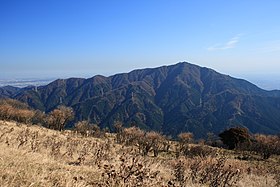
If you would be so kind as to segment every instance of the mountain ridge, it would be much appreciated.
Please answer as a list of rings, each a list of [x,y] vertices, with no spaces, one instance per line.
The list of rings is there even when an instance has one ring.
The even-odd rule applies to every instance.
[[[198,137],[204,136],[208,132],[212,132],[217,133],[224,129],[234,125],[241,125],[249,128],[252,132],[273,133],[280,133],[280,91],[266,91],[247,81],[242,79],[238,79],[225,75],[219,73],[211,69],[184,62],[169,66],[163,66],[155,68],[147,68],[134,70],[128,73],[121,73],[106,77],[101,75],[97,75],[88,79],[79,78],[61,79],[56,80],[45,86],[40,86],[36,90],[32,88],[20,90],[8,97],[25,102],[30,106],[37,109],[48,112],[62,104],[73,107],[76,114],[75,120],[89,120],[90,122],[99,124],[103,127],[108,127],[112,130],[114,122],[119,121],[123,122],[127,126],[133,124],[148,130],[154,130],[169,134],[174,136],[180,132],[191,131]]]

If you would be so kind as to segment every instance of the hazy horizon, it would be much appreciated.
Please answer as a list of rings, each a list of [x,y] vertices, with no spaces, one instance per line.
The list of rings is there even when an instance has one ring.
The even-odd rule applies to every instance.
[[[39,77],[20,77],[8,78],[4,78],[0,76],[0,87],[7,86],[7,85],[19,87],[34,86],[38,86],[45,85],[57,79],[79,78],[90,78],[97,75],[107,76],[112,76],[116,74],[123,73],[128,73],[136,69],[133,69],[126,72],[117,72],[110,74],[93,74],[95,75],[87,74],[83,74],[77,75],[75,76],[70,74],[70,75],[51,76]],[[278,75],[242,75],[240,74],[232,75],[221,72],[218,72],[232,77],[240,79],[244,79],[254,84],[263,89],[268,90],[280,90],[280,76]],[[144,67],[147,68],[157,68],[155,67]]]
[[[31,0],[29,1],[6,1],[0,3],[0,79],[52,78],[89,77],[99,74],[107,76],[137,69],[174,64],[181,61],[185,61],[213,69],[221,73],[235,77],[242,78],[267,88],[280,89],[278,82],[280,78],[279,72],[280,66],[280,14],[279,10],[280,2],[275,0],[267,1],[262,0],[258,1],[251,0],[245,1],[223,1],[219,0],[211,1],[185,1],[181,0],[175,1],[160,0],[150,1],[92,1],[88,0],[82,1],[72,1],[61,0],[39,1]]]

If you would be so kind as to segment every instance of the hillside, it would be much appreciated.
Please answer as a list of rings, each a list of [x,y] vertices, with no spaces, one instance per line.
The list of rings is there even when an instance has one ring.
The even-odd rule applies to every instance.
[[[7,98],[11,97],[21,90],[21,89],[16,87],[10,86],[3,86],[5,87],[0,87],[0,98]]]
[[[169,135],[175,136],[179,133],[189,131],[194,133],[197,138],[205,136],[207,132],[214,132],[216,134],[229,127],[239,125],[247,127],[254,133],[258,132],[262,133],[275,134],[280,132],[280,91],[265,91],[245,80],[233,78],[210,69],[183,62],[174,65],[155,68],[136,70],[129,73],[118,74],[109,77],[105,77],[100,75],[87,79],[74,78],[62,80],[57,80],[45,86],[34,88],[28,88],[7,93],[2,91],[5,95],[4,96],[23,101],[33,108],[48,112],[52,110],[61,104],[73,107],[76,121],[85,120],[89,121],[111,129],[115,121],[122,121],[127,127],[132,124],[147,130],[154,130],[162,132]]]
[[[161,151],[159,156],[155,157],[150,154],[143,156],[135,143],[117,143],[116,135],[107,133],[99,137],[83,136],[81,134],[70,131],[59,132],[34,125],[28,125],[12,122],[0,121],[0,183],[2,187],[17,186],[25,187],[30,186],[71,186],[121,186],[125,187],[138,186],[172,186],[176,187],[189,186],[225,186],[242,186],[246,187],[277,186],[277,181],[280,182],[279,175],[280,168],[279,163],[279,156],[272,157],[267,161],[263,161],[252,155],[252,159],[248,161],[235,159],[239,153],[211,147],[192,144],[190,148],[195,147],[199,147],[207,151],[205,155],[199,155],[199,149],[194,149],[185,156],[175,157],[177,142],[169,142],[171,146],[168,151]]]

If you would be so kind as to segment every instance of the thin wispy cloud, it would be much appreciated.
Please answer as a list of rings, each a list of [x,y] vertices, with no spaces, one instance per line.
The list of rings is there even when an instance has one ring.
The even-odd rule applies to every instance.
[[[235,48],[237,43],[238,43],[240,38],[240,34],[232,38],[227,42],[223,44],[216,44],[207,48],[208,51],[225,50],[228,49]]]

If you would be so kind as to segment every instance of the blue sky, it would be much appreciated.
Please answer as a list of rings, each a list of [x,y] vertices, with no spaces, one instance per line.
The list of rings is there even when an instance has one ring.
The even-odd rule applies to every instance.
[[[182,61],[186,61],[203,66],[209,67],[223,73],[244,78],[257,77],[273,78],[279,76],[280,64],[280,0],[159,0],[117,0],[75,0],[47,0],[43,1],[33,0],[0,0],[0,78],[43,77],[88,77],[98,74],[109,75],[121,72],[126,72],[136,68],[151,67],[173,64]]]

